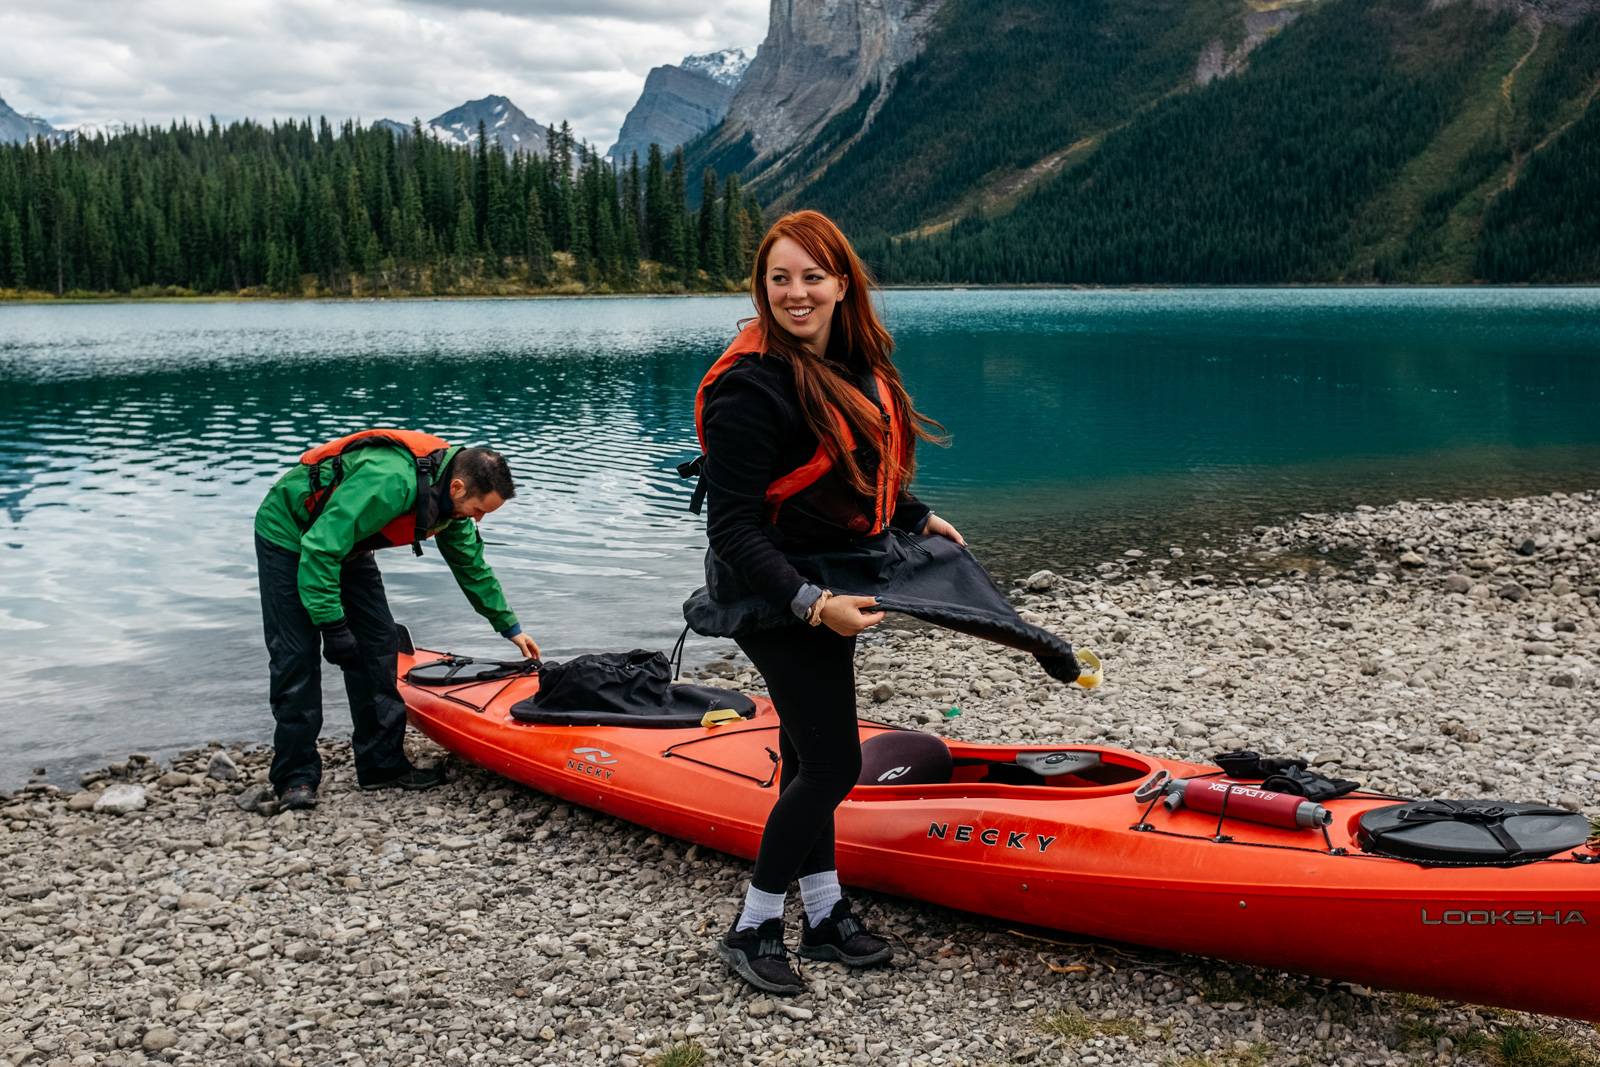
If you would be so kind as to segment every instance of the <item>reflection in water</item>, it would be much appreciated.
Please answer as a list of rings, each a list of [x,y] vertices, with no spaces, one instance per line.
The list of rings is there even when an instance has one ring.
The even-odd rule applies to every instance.
[[[38,306],[0,308],[0,628],[12,670],[0,718],[0,787],[41,763],[59,771],[101,757],[221,738],[266,737],[269,729],[250,536],[252,513],[267,485],[310,444],[370,425],[412,426],[506,450],[519,480],[519,497],[484,525],[490,556],[525,624],[554,659],[593,648],[663,647],[677,632],[680,600],[698,581],[704,532],[672,467],[693,452],[693,387],[749,305],[734,298],[364,303]],[[998,575],[1090,564],[1110,553],[1230,530],[1279,514],[1421,495],[1446,497],[1591,485],[1600,466],[1597,294],[1591,291],[959,292],[889,293],[884,304],[918,406],[948,425],[955,447],[923,451],[919,491],[967,532]],[[509,650],[466,606],[439,560],[392,552],[382,558],[394,610],[422,641],[493,655]],[[342,694],[329,688],[330,727],[345,729]]]

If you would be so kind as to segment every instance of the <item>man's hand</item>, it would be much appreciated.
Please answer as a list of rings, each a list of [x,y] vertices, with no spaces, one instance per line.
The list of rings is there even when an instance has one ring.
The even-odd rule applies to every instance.
[[[882,621],[884,613],[877,608],[877,598],[867,596],[835,595],[828,599],[822,608],[820,622],[832,631],[846,637],[852,637]]]
[[[524,633],[521,633],[510,639],[523,655],[525,659],[534,660],[540,659],[541,655],[539,647],[533,639]]]
[[[346,619],[342,618],[336,622],[324,625],[321,629],[324,660],[345,670],[354,670],[360,668],[362,664],[360,649]]]
[[[946,520],[930,512],[924,527],[924,534],[942,536],[964,547],[966,543],[962,535]]]

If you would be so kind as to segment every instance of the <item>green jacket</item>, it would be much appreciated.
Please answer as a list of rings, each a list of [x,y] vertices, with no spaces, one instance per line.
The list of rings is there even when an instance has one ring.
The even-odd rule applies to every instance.
[[[272,486],[256,513],[254,529],[266,541],[299,554],[298,585],[300,599],[315,625],[322,626],[344,618],[339,588],[341,563],[361,544],[399,516],[413,512],[417,504],[418,479],[412,454],[395,447],[366,447],[343,456],[344,477],[314,523],[303,504],[310,494],[310,467],[298,464]],[[473,519],[449,519],[429,531],[471,606],[499,632],[516,631],[519,625],[490,566],[484,561],[482,541]],[[331,463],[323,463],[320,476],[324,485],[332,480]],[[438,478],[459,449],[458,445],[447,452]]]

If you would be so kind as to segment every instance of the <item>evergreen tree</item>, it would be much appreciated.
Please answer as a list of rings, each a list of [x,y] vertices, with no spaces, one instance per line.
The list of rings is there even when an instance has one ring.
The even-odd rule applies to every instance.
[[[473,201],[475,224],[475,237],[480,246],[485,243],[489,211],[490,185],[488,160],[489,148],[485,122],[479,119],[476,144],[473,162]]]
[[[2,227],[0,227],[0,249],[3,249],[3,260],[0,260],[0,272],[8,286],[18,289],[24,288],[27,280],[25,252],[22,237],[22,231],[15,212],[8,210],[5,214]]]
[[[345,202],[344,214],[345,222],[346,244],[349,251],[351,268],[358,273],[363,273],[375,267],[381,252],[368,259],[369,245],[374,235],[367,209],[360,190],[359,175],[353,167],[346,173]]]
[[[534,184],[528,188],[525,212],[526,255],[530,280],[537,284],[546,282],[551,262],[552,251],[545,225],[545,217],[538,186]]]
[[[736,174],[729,174],[725,180],[721,205],[722,211],[722,232],[724,244],[721,258],[726,272],[731,276],[742,279],[750,272],[745,250],[749,242],[749,222],[744,209],[744,200],[739,179]]]
[[[686,203],[687,189],[684,152],[681,146],[674,150],[673,165],[669,173],[669,191],[667,239],[674,250],[671,261],[677,268],[678,277],[686,285],[693,285],[696,273],[695,252],[696,240],[693,228],[689,221]]]
[[[576,255],[586,250],[588,232],[580,232],[579,227],[584,220],[578,204],[575,189],[573,159],[574,140],[569,125],[563,120],[556,139],[557,155],[552,159],[553,179],[557,201],[557,212],[555,242],[557,248],[571,251]]]
[[[741,250],[741,259],[748,271],[753,267],[756,252],[767,231],[761,207],[752,194],[746,191],[743,212],[744,224],[742,233],[744,244]]]
[[[464,261],[476,255],[478,247],[475,235],[476,227],[476,217],[472,202],[464,192],[458,204],[452,249],[455,256]]]
[[[698,257],[700,265],[708,273],[712,286],[720,288],[725,272],[723,253],[725,241],[721,228],[721,221],[717,203],[718,177],[714,168],[706,167],[702,176],[701,203],[697,227],[698,233]]]
[[[644,254],[665,263],[675,246],[670,228],[669,191],[660,145],[652,143],[648,150],[644,195]]]
[[[621,258],[621,281],[631,286],[638,271],[638,258],[640,251],[638,244],[638,155],[634,154],[634,162],[621,177],[621,187],[618,191],[618,253]]]
[[[643,214],[641,179],[637,153],[631,155],[629,164],[622,178],[620,224],[622,253],[627,272],[631,275],[637,268],[637,264],[643,254]]]

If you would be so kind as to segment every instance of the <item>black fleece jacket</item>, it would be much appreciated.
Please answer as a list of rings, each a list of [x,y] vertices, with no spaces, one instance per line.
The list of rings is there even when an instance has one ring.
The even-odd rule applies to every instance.
[[[860,536],[808,512],[793,499],[780,508],[776,524],[769,522],[764,495],[770,483],[810,461],[820,442],[806,423],[789,362],[780,355],[745,356],[719,378],[708,393],[703,410],[709,542],[713,553],[752,591],[786,608],[808,580],[784,554],[842,548]],[[909,531],[920,530],[930,510],[908,492],[901,491],[890,525]],[[870,494],[858,494],[861,509],[870,514],[874,507]],[[872,474],[876,456],[868,449],[867,473]]]

